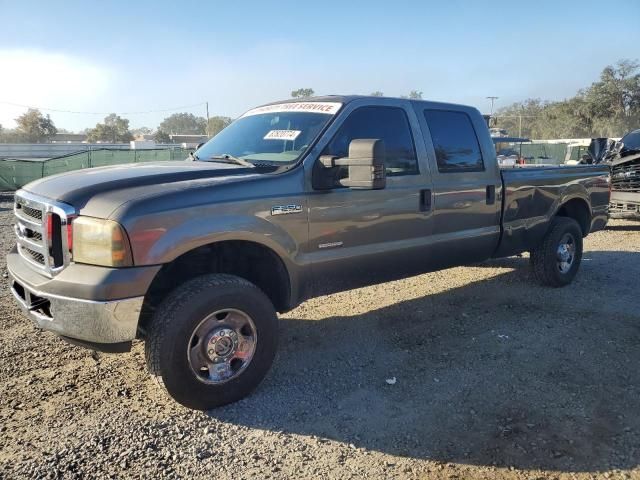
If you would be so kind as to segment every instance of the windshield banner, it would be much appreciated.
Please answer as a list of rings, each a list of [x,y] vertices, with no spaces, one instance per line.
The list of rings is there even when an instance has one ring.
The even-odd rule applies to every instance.
[[[335,115],[342,105],[342,103],[336,102],[295,102],[291,103],[286,103],[263,106],[252,109],[243,114],[241,118],[249,116],[270,113],[293,112],[305,112],[326,114],[331,115]]]

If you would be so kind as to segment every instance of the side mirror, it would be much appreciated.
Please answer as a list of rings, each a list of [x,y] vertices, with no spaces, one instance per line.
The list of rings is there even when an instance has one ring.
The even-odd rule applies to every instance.
[[[314,189],[327,189],[334,188],[337,184],[354,189],[383,189],[386,185],[386,176],[385,163],[386,151],[384,141],[379,139],[353,139],[349,145],[349,156],[344,158],[338,158],[331,156],[321,156],[318,160],[314,169]],[[343,179],[336,178],[340,167],[348,167],[348,177]]]

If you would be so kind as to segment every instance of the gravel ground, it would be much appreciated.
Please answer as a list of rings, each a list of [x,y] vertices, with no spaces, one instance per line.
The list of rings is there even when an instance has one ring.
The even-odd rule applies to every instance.
[[[613,220],[608,230],[587,237],[582,268],[574,284],[559,290],[538,287],[531,277],[527,258],[509,258],[430,274],[312,300],[281,318],[281,349],[271,373],[254,395],[233,405],[205,413],[190,411],[172,402],[146,374],[142,343],[135,344],[132,353],[120,355],[97,354],[67,344],[50,333],[39,332],[20,316],[5,288],[0,294],[0,478],[386,478],[500,478],[507,479],[640,478],[640,314],[637,291],[640,268],[640,224]],[[0,251],[7,251],[12,243],[11,196],[0,197]],[[2,262],[0,275],[7,276]]]

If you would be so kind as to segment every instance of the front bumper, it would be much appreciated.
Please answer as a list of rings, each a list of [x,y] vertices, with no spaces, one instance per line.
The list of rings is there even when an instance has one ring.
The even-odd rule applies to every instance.
[[[640,220],[640,193],[618,192],[613,191],[609,206],[609,215],[611,218]]]
[[[35,278],[33,270],[27,266],[14,249],[7,256],[7,265],[11,291],[22,311],[38,327],[55,333],[65,338],[78,341],[86,345],[99,344],[118,344],[129,342],[135,338],[145,293],[159,267],[141,267],[126,269],[111,269],[72,264],[56,277],[46,278],[38,274]],[[122,293],[123,288],[129,293],[123,298],[111,298],[111,296],[90,295],[93,298],[81,298],[92,292],[111,293]]]
[[[37,327],[54,332],[62,336],[93,343],[103,344],[110,344],[121,343],[133,340],[136,335],[138,321],[144,297],[136,297],[106,302],[100,302],[53,296],[49,294],[29,290],[17,280],[11,278],[11,291],[24,314],[34,322]]]

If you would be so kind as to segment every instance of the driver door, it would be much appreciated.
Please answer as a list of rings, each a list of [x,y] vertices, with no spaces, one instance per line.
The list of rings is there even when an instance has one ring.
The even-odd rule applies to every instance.
[[[386,148],[386,188],[377,190],[360,190],[337,186],[332,190],[312,191],[309,197],[309,254],[311,258],[315,296],[403,277],[424,270],[428,264],[428,242],[432,227],[431,196],[431,181],[424,148],[416,147],[425,144],[413,140],[421,135],[414,112],[403,105],[388,105],[389,100],[385,99],[387,104],[377,105],[353,106],[343,113],[344,121],[327,134],[332,139],[321,149],[321,155],[347,157],[350,142],[355,139],[382,139]]]

